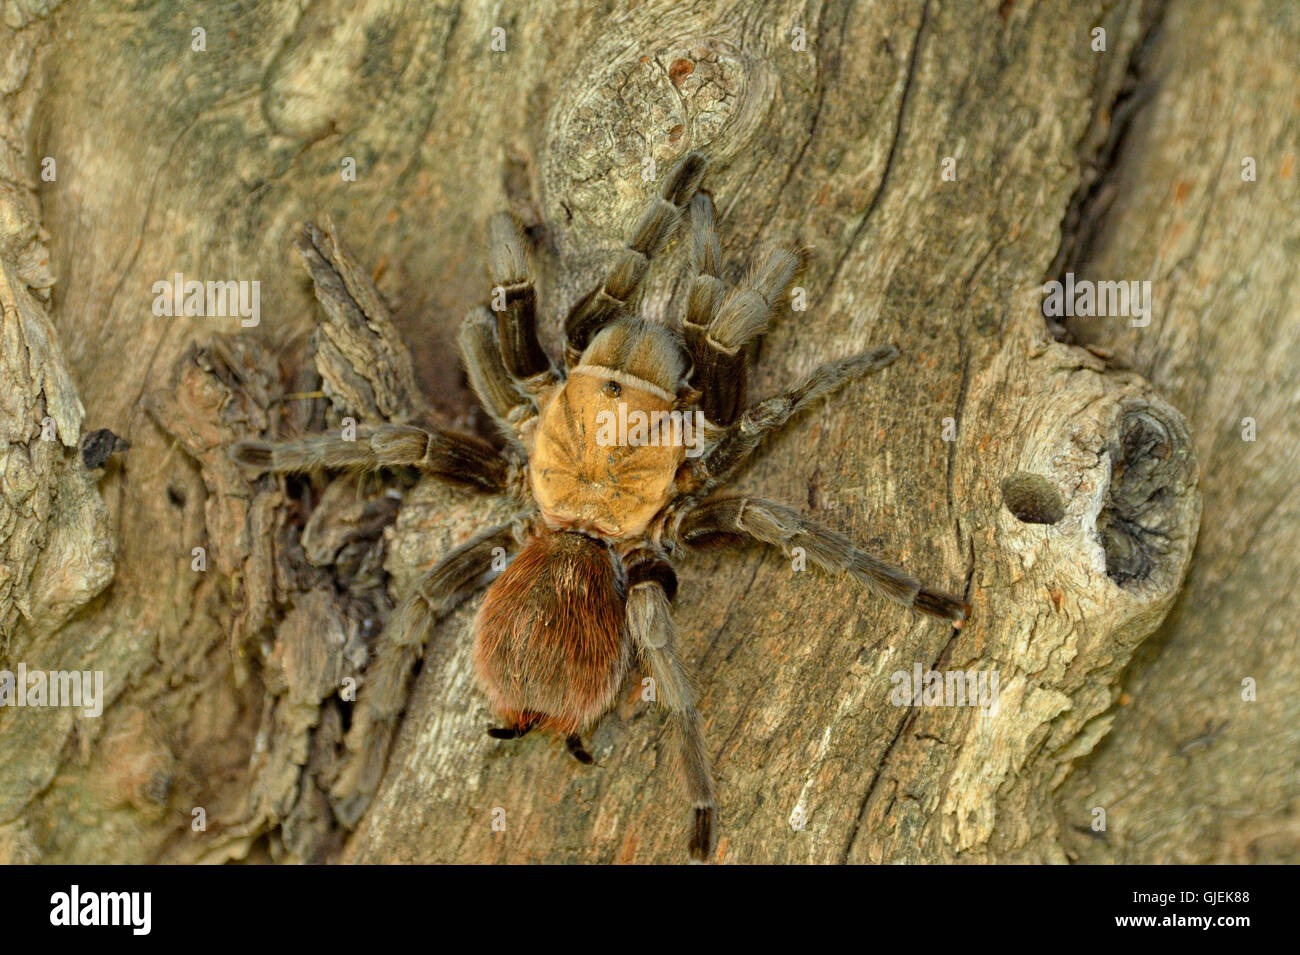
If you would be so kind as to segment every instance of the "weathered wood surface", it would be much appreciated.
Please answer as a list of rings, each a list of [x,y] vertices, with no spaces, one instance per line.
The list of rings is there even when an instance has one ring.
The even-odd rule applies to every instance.
[[[782,315],[764,345],[753,390],[765,395],[820,361],[889,340],[904,353],[893,367],[803,417],[743,477],[738,487],[787,502],[971,599],[972,622],[958,633],[759,550],[708,556],[683,566],[676,616],[720,776],[722,861],[1192,861],[1297,858],[1295,579],[1297,307],[1298,14],[1284,4],[911,1],[789,5],[748,1],[731,4],[560,4],[509,13],[492,4],[178,4],[145,8],[9,3],[0,30],[0,299],[3,303],[2,663],[104,670],[110,697],[99,719],[56,710],[0,708],[0,858],[19,860],[680,861],[685,829],[666,732],[635,687],[588,741],[599,765],[581,768],[551,739],[495,743],[468,668],[468,607],[435,632],[378,799],[355,834],[336,825],[328,791],[345,719],[337,693],[410,576],[486,516],[484,498],[407,480],[249,481],[224,455],[229,440],[404,413],[414,383],[444,419],[479,428],[451,343],[461,315],[486,297],[484,226],[491,211],[510,207],[533,228],[547,339],[648,193],[641,162],[706,151],[728,260],[738,267],[766,243],[794,238],[813,248],[808,311]],[[331,224],[361,270],[342,286],[363,300],[368,270],[391,307],[392,325],[320,308],[292,242],[302,219]],[[1068,272],[1101,280],[1150,279],[1156,299],[1149,327],[1110,317],[1048,327],[1040,311],[1042,282]],[[261,281],[261,320],[154,317],[152,284],[179,271],[192,278]],[[914,667],[998,672],[998,709],[895,707],[891,674]],[[83,433],[106,426],[131,444],[88,473],[75,449]],[[650,312],[677,306],[677,254],[646,300]],[[1258,421],[1258,441],[1241,442],[1241,417]],[[1258,181],[1241,181],[1243,156],[1258,160]],[[1258,680],[1258,702],[1241,701],[1243,678]],[[207,548],[207,571],[191,570],[193,547]],[[316,266],[341,255],[322,239]]]

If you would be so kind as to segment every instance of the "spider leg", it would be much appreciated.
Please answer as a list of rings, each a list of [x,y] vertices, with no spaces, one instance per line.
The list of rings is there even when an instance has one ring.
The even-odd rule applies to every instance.
[[[346,751],[331,790],[340,820],[349,828],[355,825],[377,791],[394,733],[405,704],[410,676],[433,626],[489,580],[496,548],[511,548],[515,542],[510,525],[502,525],[485,532],[448,553],[420,578],[413,591],[401,601],[380,635],[376,652],[366,669],[345,742]]]
[[[353,440],[326,434],[277,442],[250,440],[236,442],[230,454],[237,463],[260,472],[291,473],[323,469],[370,470],[387,467],[411,466],[454,482],[470,484],[489,491],[501,491],[506,487],[511,462],[492,446],[476,438],[432,425],[408,424],[384,424],[372,430],[358,432]]]
[[[949,621],[956,627],[962,627],[969,609],[961,598],[924,585],[905,571],[855,547],[847,537],[803,518],[793,508],[760,499],[735,496],[707,501],[684,513],[676,531],[676,539],[689,546],[702,544],[705,539],[719,535],[748,537],[779,548],[788,554],[796,547],[801,548],[812,562],[831,573],[845,573],[885,598],[929,615]]]
[[[690,288],[683,325],[687,346],[694,364],[694,385],[702,392],[701,408],[709,422],[723,427],[732,423],[744,407],[747,384],[747,346],[765,332],[771,318],[790,290],[794,277],[804,265],[805,255],[793,247],[777,247],[766,254],[742,286],[727,289],[719,276],[720,248],[717,237],[713,202],[706,194],[697,194],[691,204],[692,252],[696,275]]]
[[[701,154],[692,152],[683,157],[669,173],[659,196],[653,199],[634,228],[629,243],[617,256],[598,285],[578,300],[568,314],[565,324],[567,366],[574,366],[593,335],[619,313],[627,310],[640,292],[652,258],[662,250],[679,224],[682,212],[698,188],[706,163]]]
[[[519,381],[506,367],[498,334],[498,321],[484,306],[469,310],[459,331],[459,346],[471,388],[481,404],[505,436],[520,450],[519,433],[524,424],[537,416],[536,389],[552,382],[554,374],[532,379],[526,383]]]
[[[662,561],[647,573],[638,573],[636,566],[629,566],[629,589],[626,614],[629,630],[651,672],[657,698],[667,711],[679,746],[686,787],[693,808],[693,823],[689,846],[690,855],[698,861],[705,861],[712,852],[717,801],[710,757],[689,674],[678,656],[675,645],[675,627],[671,616],[670,601],[676,586],[676,578],[666,561]],[[664,570],[672,584],[665,590]]]
[[[829,395],[849,381],[884,368],[896,359],[898,352],[894,346],[886,345],[862,354],[825,363],[817,368],[786,393],[768,398],[750,407],[721,434],[708,453],[698,461],[693,470],[699,484],[694,493],[698,496],[706,495],[733,475],[766,437],[784,425],[793,416],[811,403]]]
[[[536,290],[533,277],[528,267],[519,223],[510,215],[501,211],[492,217],[489,225],[491,276],[494,285],[492,306],[495,311],[500,352],[506,369],[515,379],[524,380],[540,375],[554,376],[550,361],[537,339]]]
[[[688,294],[687,305],[682,327],[688,352],[693,362],[693,385],[701,391],[700,407],[708,421],[718,425],[731,424],[743,403],[746,386],[746,356],[741,348],[728,353],[709,343],[707,334],[726,293],[726,286],[721,278],[721,250],[717,232],[714,203],[708,193],[698,192],[690,204],[692,262],[695,272]]]

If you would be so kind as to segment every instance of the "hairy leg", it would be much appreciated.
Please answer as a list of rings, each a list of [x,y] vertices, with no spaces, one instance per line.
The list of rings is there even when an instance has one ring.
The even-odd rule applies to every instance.
[[[748,537],[779,548],[788,554],[794,546],[802,548],[811,561],[828,572],[846,574],[887,599],[935,617],[949,621],[958,628],[963,625],[968,609],[961,598],[924,585],[905,571],[855,547],[847,537],[803,518],[792,508],[764,500],[737,496],[707,501],[684,513],[676,530],[676,539],[687,546],[700,544],[710,537],[721,535]]]
[[[701,393],[700,408],[708,421],[720,427],[731,423],[744,405],[747,373],[744,349],[724,350],[708,339],[708,332],[727,291],[720,275],[721,253],[713,201],[707,193],[699,192],[692,200],[690,210],[692,233],[692,261],[695,273],[689,292],[683,326],[685,341],[694,366],[692,383]]]
[[[432,627],[488,581],[497,548],[511,549],[515,542],[510,524],[488,530],[448,553],[421,578],[413,592],[403,599],[379,636],[377,649],[367,668],[345,741],[347,751],[331,790],[340,819],[351,828],[368,806],[380,782],[395,729],[406,702],[410,673],[421,656]]]
[[[552,371],[550,361],[538,340],[536,324],[536,292],[534,280],[528,268],[520,227],[514,218],[503,212],[493,216],[489,224],[491,276],[494,283],[492,307],[496,314],[500,352],[506,368],[515,378],[523,380]]]
[[[231,456],[238,463],[251,469],[281,473],[302,472],[325,469],[370,470],[387,467],[411,466],[454,482],[473,485],[485,490],[501,492],[506,486],[511,464],[499,451],[479,439],[431,425],[405,424],[386,424],[369,431],[359,431],[352,441],[330,433],[272,443],[260,440],[240,441],[232,447]]]
[[[670,602],[676,582],[666,591],[662,579],[664,569],[672,573],[665,561],[661,566],[638,573],[636,567],[629,567],[629,589],[626,614],[629,630],[654,679],[656,698],[667,711],[678,743],[686,789],[692,804],[693,822],[688,848],[692,857],[703,862],[712,853],[717,802],[711,762],[689,674],[677,655]]]
[[[667,176],[660,196],[653,199],[639,220],[626,247],[619,253],[599,284],[574,305],[565,322],[567,365],[573,366],[590,340],[601,327],[617,315],[628,310],[641,290],[652,258],[662,250],[680,222],[682,212],[697,190],[705,168],[705,159],[698,153],[691,153],[682,158]]]
[[[696,273],[690,291],[682,330],[695,367],[693,382],[702,393],[701,407],[708,420],[719,427],[732,424],[745,405],[747,386],[747,346],[765,332],[773,314],[789,292],[795,276],[804,265],[804,254],[791,246],[769,250],[742,285],[728,290],[719,277],[720,250],[717,238],[712,199],[701,192],[692,202],[693,257]]]
[[[519,436],[521,427],[538,415],[534,388],[543,382],[536,377],[525,383],[515,378],[505,366],[498,334],[497,321],[488,309],[479,307],[470,310],[463,321],[459,333],[459,346],[471,387],[481,404],[507,438],[522,452]],[[547,383],[554,382],[552,374],[544,377]]]
[[[881,369],[894,361],[899,352],[893,345],[887,345],[859,355],[833,361],[821,365],[785,394],[770,397],[748,408],[719,438],[707,454],[694,466],[693,473],[699,484],[694,493],[698,496],[706,495],[723,483],[739,469],[763,440],[786,423],[798,412],[813,402],[829,395],[849,381]]]

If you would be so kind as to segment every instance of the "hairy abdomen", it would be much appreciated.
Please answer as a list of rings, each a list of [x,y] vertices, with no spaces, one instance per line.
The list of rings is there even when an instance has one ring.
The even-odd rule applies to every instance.
[[[607,546],[585,535],[565,532],[543,534],[531,540],[488,590],[476,618],[474,659],[478,678],[494,710],[513,727],[539,725],[567,734],[581,732],[609,709],[628,668],[631,649],[624,630],[624,588]]]

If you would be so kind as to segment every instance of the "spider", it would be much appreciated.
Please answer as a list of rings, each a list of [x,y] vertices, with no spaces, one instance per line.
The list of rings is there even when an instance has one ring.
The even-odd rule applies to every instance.
[[[412,671],[431,629],[460,602],[487,584],[474,624],[474,666],[479,683],[501,725],[487,730],[494,738],[511,740],[536,728],[557,733],[580,762],[592,761],[580,738],[608,712],[635,659],[647,668],[676,733],[692,815],[687,849],[695,860],[709,859],[715,842],[716,791],[709,755],[686,666],[680,658],[670,608],[678,587],[673,561],[713,540],[754,540],[791,552],[795,547],[826,571],[845,574],[892,601],[961,627],[968,609],[959,598],[929,587],[784,505],[752,497],[715,493],[749,460],[762,441],[803,409],[853,379],[887,366],[899,353],[890,345],[821,365],[785,393],[746,404],[747,348],[763,334],[803,263],[802,252],[785,246],[768,253],[745,281],[730,288],[719,276],[721,254],[712,199],[699,188],[707,163],[693,152],[675,164],[602,279],[572,307],[566,319],[563,369],[538,344],[536,292],[517,222],[503,212],[489,226],[495,311],[475,307],[462,323],[458,342],[473,391],[503,436],[503,447],[429,423],[382,424],[350,441],[323,435],[279,442],[242,441],[232,450],[236,461],[258,471],[289,472],[410,466],[443,479],[510,496],[518,510],[513,521],[489,528],[442,557],[401,601],[383,631],[357,701],[346,745],[355,758],[333,786],[354,823],[376,791]],[[638,316],[636,306],[652,259],[665,248],[684,218],[690,222],[693,277],[679,328]],[[695,446],[687,448],[685,415],[699,420]],[[641,423],[625,429],[609,427],[614,419]]]

